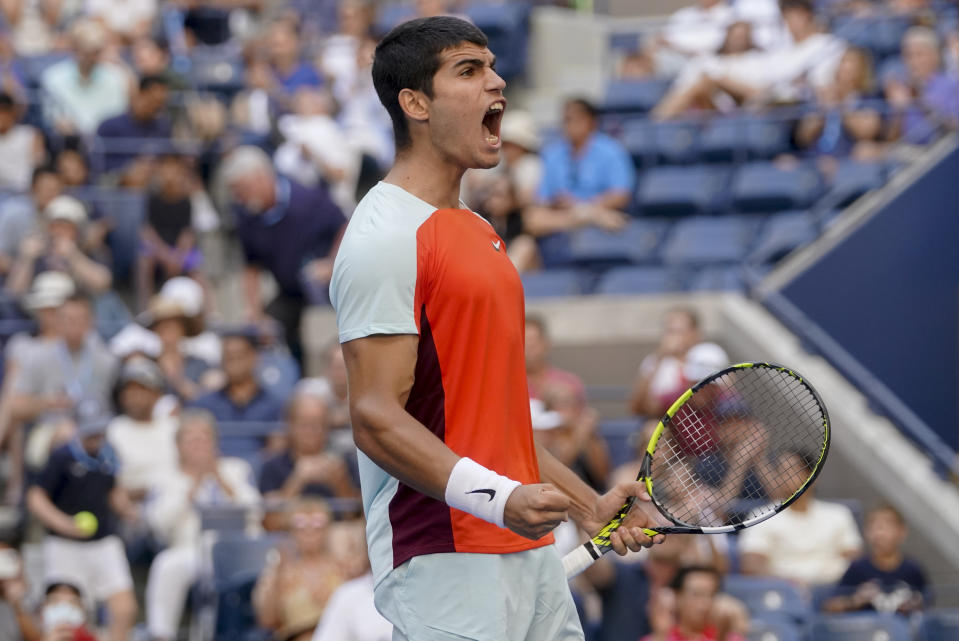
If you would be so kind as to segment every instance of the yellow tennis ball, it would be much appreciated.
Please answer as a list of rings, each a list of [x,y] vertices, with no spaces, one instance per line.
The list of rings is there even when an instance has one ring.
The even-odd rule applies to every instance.
[[[98,520],[95,515],[88,511],[84,511],[77,513],[74,517],[75,523],[82,533],[88,536],[92,536],[98,531]]]

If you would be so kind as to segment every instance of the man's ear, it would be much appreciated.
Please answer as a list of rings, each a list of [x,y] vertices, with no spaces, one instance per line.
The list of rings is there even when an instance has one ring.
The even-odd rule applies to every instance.
[[[407,88],[401,90],[398,96],[399,104],[401,108],[407,117],[414,121],[424,122],[429,120],[428,99],[424,93]]]

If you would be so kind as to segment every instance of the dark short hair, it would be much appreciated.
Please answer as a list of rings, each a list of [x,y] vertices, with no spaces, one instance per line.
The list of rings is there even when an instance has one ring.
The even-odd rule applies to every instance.
[[[535,327],[543,338],[549,338],[549,333],[547,323],[544,317],[538,314],[528,314],[525,319],[526,327]]]
[[[408,121],[399,103],[398,95],[404,89],[421,91],[429,97],[433,97],[433,79],[441,64],[440,56],[443,51],[465,43],[485,47],[489,45],[486,36],[474,25],[464,20],[448,16],[414,19],[401,24],[391,30],[376,47],[372,71],[374,86],[380,100],[390,115],[393,125],[396,148],[402,150],[409,147],[411,140]]]
[[[583,97],[574,97],[566,100],[565,103],[565,107],[575,106],[585,112],[591,119],[596,120],[599,115],[599,111],[595,104]]]
[[[671,587],[677,594],[682,590],[688,577],[693,574],[702,573],[711,575],[716,579],[717,587],[717,592],[721,591],[722,587],[722,577],[715,567],[707,565],[692,565],[681,567],[671,582]]]
[[[13,111],[17,108],[17,103],[9,93],[0,91],[0,111]]]
[[[866,518],[869,518],[876,514],[885,512],[893,516],[893,517],[901,526],[906,526],[907,524],[901,512],[890,504],[884,502],[876,505],[869,511]]]
[[[81,589],[76,585],[67,581],[53,581],[46,586],[44,594],[48,596],[56,590],[63,588],[67,589],[73,592],[78,598],[82,599],[83,595]]]
[[[169,81],[164,76],[157,74],[149,74],[140,78],[138,87],[140,92],[146,91],[154,87],[161,86],[167,88],[169,87]]]
[[[810,14],[814,14],[815,12],[814,6],[811,0],[780,0],[779,4],[781,13],[785,13],[788,10],[793,10],[793,9],[805,11]]]
[[[221,341],[232,339],[240,339],[246,341],[253,349],[258,349],[261,341],[262,333],[260,329],[256,325],[248,324],[239,324],[237,325],[229,325],[221,327],[218,332]]]
[[[58,171],[53,165],[46,164],[36,168],[33,172],[31,179],[31,188],[35,187],[37,182],[45,175],[53,175],[59,179],[60,177]]]

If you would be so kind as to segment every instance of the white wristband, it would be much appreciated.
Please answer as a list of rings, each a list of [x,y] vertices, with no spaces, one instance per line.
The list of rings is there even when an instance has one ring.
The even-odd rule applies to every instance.
[[[504,513],[507,500],[512,492],[520,483],[486,468],[467,457],[463,457],[455,465],[449,477],[445,493],[445,500],[449,506],[463,511],[500,527],[504,527]]]

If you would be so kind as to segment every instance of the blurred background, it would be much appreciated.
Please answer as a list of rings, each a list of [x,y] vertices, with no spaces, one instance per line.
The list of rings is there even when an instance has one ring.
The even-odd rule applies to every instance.
[[[835,429],[831,457],[813,492],[776,519],[735,536],[672,536],[664,546],[623,559],[605,558],[571,584],[589,641],[942,641],[959,639],[959,465],[959,262],[954,245],[959,236],[959,4],[945,0],[590,0],[551,2],[312,0],[0,0],[0,490],[0,639],[7,641],[248,640],[385,641],[391,629],[373,610],[343,361],[326,292],[340,236],[358,200],[388,170],[394,154],[391,125],[371,86],[371,55],[379,36],[411,17],[450,14],[473,21],[488,35],[510,103],[502,125],[503,163],[464,178],[463,199],[497,229],[524,281],[527,299],[526,359],[535,436],[598,490],[635,475],[648,432],[675,397],[710,371],[741,360],[782,361],[811,379],[827,403]],[[571,527],[558,531],[558,546],[571,550],[585,535]]]

